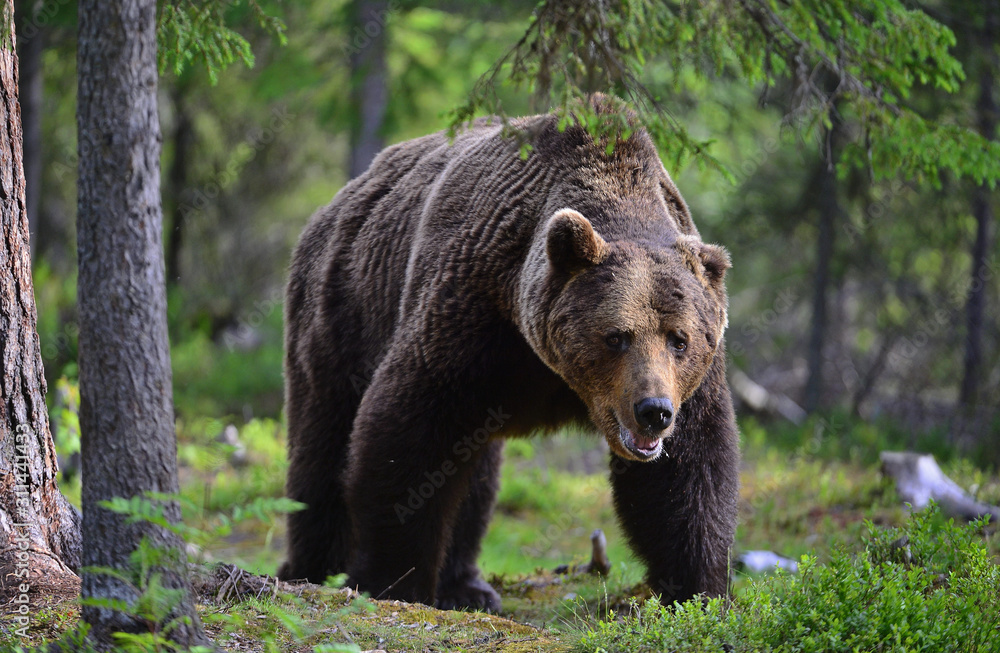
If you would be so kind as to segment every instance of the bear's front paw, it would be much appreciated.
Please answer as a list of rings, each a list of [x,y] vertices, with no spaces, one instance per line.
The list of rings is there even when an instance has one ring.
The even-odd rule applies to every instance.
[[[435,601],[435,607],[444,610],[455,610],[462,609],[481,610],[492,613],[499,612],[501,605],[501,599],[496,590],[480,577],[476,576],[463,581],[438,588],[437,597]]]

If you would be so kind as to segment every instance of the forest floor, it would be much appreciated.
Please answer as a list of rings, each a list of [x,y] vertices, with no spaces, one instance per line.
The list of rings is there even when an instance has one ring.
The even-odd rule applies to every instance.
[[[189,426],[180,444],[183,493],[190,501],[184,520],[222,536],[201,546],[202,572],[196,579],[202,618],[217,644],[231,651],[540,651],[583,650],[580,640],[603,620],[621,620],[649,595],[641,582],[642,568],[629,552],[614,520],[600,442],[573,433],[509,443],[496,513],[480,559],[485,577],[504,597],[500,615],[446,611],[394,601],[372,601],[346,589],[274,582],[272,574],[283,553],[283,517],[262,513],[218,529],[218,516],[261,497],[280,497],[283,475],[281,429],[275,423],[261,422],[242,428],[238,447],[211,448],[218,425]],[[909,513],[897,497],[891,479],[882,478],[877,461],[878,444],[852,426],[830,431],[828,422],[791,438],[774,435],[751,422],[742,425],[744,452],[739,524],[734,553],[766,549],[795,560],[806,554],[828,561],[834,551],[858,552],[870,524],[892,527],[907,522]],[[21,646],[39,646],[74,628],[79,614],[75,601],[50,602],[34,611],[28,637]],[[1000,478],[957,457],[941,461],[945,472],[985,503],[1000,504]],[[597,528],[605,530],[613,570],[605,577],[553,571],[559,566],[586,563],[590,556],[590,533]],[[733,567],[733,592],[749,592],[758,578]],[[988,528],[983,539],[994,561],[1000,552],[1000,533]],[[0,642],[16,643],[9,615],[0,619]]]

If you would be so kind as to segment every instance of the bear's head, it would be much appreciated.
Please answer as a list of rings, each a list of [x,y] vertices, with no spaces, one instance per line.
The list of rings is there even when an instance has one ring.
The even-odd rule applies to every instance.
[[[550,368],[562,377],[586,404],[591,418],[618,456],[639,461],[655,460],[661,453],[663,439],[671,436],[679,409],[700,386],[718,350],[727,321],[724,276],[730,265],[728,254],[719,246],[704,243],[696,236],[677,234],[655,243],[635,239],[605,240],[583,214],[571,209],[561,209],[550,217],[536,241],[534,306],[545,307],[526,316],[528,340]]]

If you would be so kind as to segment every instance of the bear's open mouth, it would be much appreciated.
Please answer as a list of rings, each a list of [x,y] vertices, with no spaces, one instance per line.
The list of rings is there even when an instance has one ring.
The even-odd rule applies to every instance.
[[[619,438],[623,446],[639,460],[644,461],[652,460],[658,456],[662,449],[662,439],[653,437],[645,437],[634,433],[628,429],[619,422]]]

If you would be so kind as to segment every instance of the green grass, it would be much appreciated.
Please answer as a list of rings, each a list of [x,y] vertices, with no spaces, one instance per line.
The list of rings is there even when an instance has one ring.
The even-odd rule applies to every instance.
[[[873,426],[826,419],[799,428],[763,426],[749,419],[742,423],[744,463],[735,554],[748,549],[770,549],[795,559],[807,556],[803,575],[757,576],[736,573],[732,603],[665,608],[654,601],[642,603],[649,593],[641,583],[643,569],[628,549],[615,520],[607,478],[606,452],[599,438],[572,432],[508,442],[496,513],[484,543],[479,565],[504,598],[501,618],[467,613],[443,613],[421,606],[376,601],[372,610],[342,612],[347,600],[332,590],[309,594],[301,601],[276,597],[277,604],[246,602],[223,608],[243,620],[238,636],[259,642],[271,637],[277,650],[353,641],[363,650],[567,650],[718,650],[722,644],[741,650],[780,650],[778,636],[802,643],[799,650],[838,650],[860,617],[855,609],[865,589],[885,588],[866,623],[884,650],[917,650],[904,642],[935,642],[954,635],[949,623],[971,628],[972,614],[989,625],[992,596],[984,596],[978,583],[994,581],[1000,536],[994,528],[955,536],[940,520],[913,519],[901,504],[891,481],[880,477],[878,448],[899,448],[897,436]],[[245,450],[244,464],[234,465],[232,448],[217,441],[229,420],[187,417],[178,421],[180,474],[186,524],[209,528],[236,506],[281,497],[286,470],[284,425],[274,419],[254,419],[239,425],[239,439]],[[258,573],[273,574],[284,555],[284,517],[262,514],[237,523],[228,534],[203,549],[205,559],[233,562]],[[893,528],[908,527],[911,541],[919,530],[950,538],[964,557],[933,564],[935,571],[959,570],[948,579],[947,602],[933,593],[940,589],[921,575],[886,566],[885,539],[899,536]],[[943,470],[981,501],[1000,504],[1000,481],[995,472],[964,457],[939,454]],[[591,533],[596,527],[605,530],[613,569],[608,577],[552,573],[557,566],[588,561]],[[48,639],[72,620],[56,610],[38,626]],[[831,634],[825,639],[808,639],[799,631],[806,627]],[[898,630],[901,644],[884,644]],[[204,614],[211,615],[221,607],[206,605]]]
[[[275,309],[261,328],[264,341],[260,346],[246,351],[228,348],[225,344],[214,343],[203,333],[195,332],[183,341],[172,346],[172,358],[175,408],[179,414],[187,418],[203,415],[227,415],[277,417],[282,407],[283,397],[281,326],[281,310]]]

